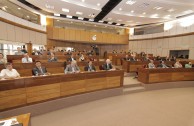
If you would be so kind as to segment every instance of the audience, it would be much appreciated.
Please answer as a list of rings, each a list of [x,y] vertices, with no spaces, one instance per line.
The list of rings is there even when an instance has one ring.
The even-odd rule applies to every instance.
[[[35,64],[36,67],[32,69],[32,72],[34,76],[43,75],[44,75],[48,74],[46,68],[46,67],[41,66],[41,62],[40,61],[36,61]]]
[[[84,61],[85,59],[84,55],[82,53],[79,59],[79,61]]]
[[[115,69],[111,63],[110,59],[107,59],[105,64],[103,66],[103,70],[115,70]]]
[[[96,70],[95,66],[94,66],[92,61],[89,61],[87,66],[84,67],[84,71],[96,71]]]
[[[130,61],[136,61],[136,57],[135,59],[136,55],[132,55],[132,58],[131,56]]]
[[[190,62],[187,64],[185,64],[185,68],[192,68],[192,63]]]
[[[49,57],[48,62],[57,62],[58,60],[53,53],[51,53],[50,58]]]
[[[178,61],[174,64],[174,68],[182,68],[183,67],[181,63],[180,64],[180,60]]]
[[[77,66],[77,62],[74,60],[72,60],[70,64],[66,66],[66,68],[64,72],[66,73],[64,74],[71,73],[79,73],[80,71],[79,67]]]
[[[24,46],[22,50],[21,50],[24,54],[27,53],[28,53],[25,47]]]
[[[128,55],[125,55],[125,58],[123,58],[124,60],[129,61],[130,59]]]
[[[71,62],[71,61],[75,60],[76,62],[76,58],[74,58],[74,54],[71,54],[70,58],[67,60]]]
[[[159,68],[170,68],[163,62],[165,61],[160,61],[160,64],[156,67]]]
[[[20,77],[20,75],[17,71],[16,69],[13,69],[12,64],[8,62],[8,64],[7,62],[5,66],[6,68],[7,69],[3,69],[0,74],[0,77],[3,78],[7,79],[8,78],[16,78]]]
[[[154,61],[152,60],[151,59],[149,65],[148,63],[148,68],[156,68],[154,64]]]
[[[22,52],[20,47],[17,47],[17,52],[15,52],[15,55],[23,55],[25,53],[23,52]]]
[[[0,64],[6,64],[7,63],[7,59],[5,58],[4,57],[3,53],[0,53]]]
[[[22,59],[22,63],[32,63],[33,62],[32,58],[29,57],[28,53],[25,53],[23,58]]]

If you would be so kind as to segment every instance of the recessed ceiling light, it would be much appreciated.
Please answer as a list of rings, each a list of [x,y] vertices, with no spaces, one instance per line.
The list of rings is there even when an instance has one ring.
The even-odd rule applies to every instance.
[[[72,16],[70,15],[66,15],[67,18],[72,18]]]
[[[79,17],[78,18],[79,20],[83,20],[85,18]]]
[[[119,8],[120,11],[122,11],[122,8]]]
[[[134,0],[128,0],[126,3],[126,4],[131,5],[135,4],[137,2]]]
[[[97,22],[102,23],[105,21],[100,20]]]
[[[116,25],[118,26],[122,24],[117,23]]]
[[[18,8],[18,10],[21,10],[21,8]]]
[[[134,10],[132,10],[131,13],[134,13]]]
[[[85,0],[82,0],[82,2],[85,2]]]
[[[164,7],[157,6],[152,9],[157,10],[159,10],[163,8]]]
[[[31,17],[27,15],[27,18],[29,18]]]
[[[63,8],[62,7],[62,11],[65,12],[69,12],[69,9]]]
[[[112,24],[114,22],[108,22],[108,24]]]
[[[119,19],[116,21],[120,21],[119,22],[123,20]]]
[[[93,18],[94,16],[95,18],[95,14],[93,13],[94,14],[89,14],[88,16]]]
[[[149,17],[151,18],[158,18],[158,14],[154,14]]]
[[[78,15],[82,15],[84,13],[80,12],[77,11],[76,14]]]
[[[144,16],[146,13],[147,12],[143,12]]]
[[[56,20],[59,22],[61,20]]]
[[[95,20],[93,19],[89,19],[89,21],[93,22]]]
[[[54,13],[54,16],[60,16],[60,14]]]
[[[172,8],[166,11],[171,12],[176,11]]]
[[[54,6],[47,4],[45,4],[45,7],[48,9],[54,9]]]
[[[100,6],[100,3],[97,3],[97,6]]]
[[[112,18],[107,18],[107,20],[112,20]]]

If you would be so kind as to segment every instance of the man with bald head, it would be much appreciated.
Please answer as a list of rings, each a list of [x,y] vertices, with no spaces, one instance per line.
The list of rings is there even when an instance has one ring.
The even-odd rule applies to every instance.
[[[113,68],[113,64],[112,66],[110,59],[107,59],[105,64],[103,66],[103,70],[116,70]]]

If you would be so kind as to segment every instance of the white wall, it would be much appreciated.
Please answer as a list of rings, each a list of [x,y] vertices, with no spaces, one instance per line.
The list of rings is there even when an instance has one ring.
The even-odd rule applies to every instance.
[[[194,59],[194,34],[192,35],[185,36],[179,37],[166,38],[160,39],[152,39],[151,38],[160,37],[163,36],[168,36],[180,34],[189,33],[194,32],[194,24],[188,27],[183,27],[179,25],[181,24],[177,21],[178,22],[173,23],[173,28],[169,30],[162,33],[151,34],[147,35],[131,35],[129,36],[129,40],[137,39],[134,41],[129,41],[129,49],[138,53],[143,51],[147,53],[151,53],[155,55],[166,56],[168,56],[170,51],[168,50],[189,50],[189,59]],[[144,39],[146,38],[150,38],[149,40],[137,40],[140,39]]]

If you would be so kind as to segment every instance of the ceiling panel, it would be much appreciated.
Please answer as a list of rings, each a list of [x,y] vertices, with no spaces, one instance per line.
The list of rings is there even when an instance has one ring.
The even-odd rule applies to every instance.
[[[99,1],[93,0],[85,0],[85,2],[82,2],[82,0],[26,0],[30,3],[40,8],[49,12],[61,14],[75,16],[88,18],[92,18],[88,15],[92,14],[96,15],[100,12],[102,7],[109,1],[107,0],[97,0]],[[62,8],[69,9],[69,12],[64,12],[63,13]],[[75,13],[78,11],[83,13],[83,15],[79,15]],[[100,4],[99,6],[96,4]]]
[[[130,25],[138,24],[147,24],[157,22],[163,22],[168,20],[172,20],[179,16],[187,14],[192,13],[194,12],[194,0],[136,0],[136,1],[133,5],[129,5],[125,3],[129,0],[122,0],[122,2],[121,2],[102,20],[107,21],[111,21],[107,19],[110,18],[112,18],[111,22],[121,23],[126,24],[132,24]],[[160,8],[159,10],[153,8],[157,7]],[[169,11],[169,10],[175,10],[170,12]],[[129,21],[131,22],[126,22]]]

